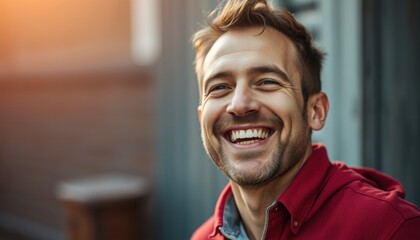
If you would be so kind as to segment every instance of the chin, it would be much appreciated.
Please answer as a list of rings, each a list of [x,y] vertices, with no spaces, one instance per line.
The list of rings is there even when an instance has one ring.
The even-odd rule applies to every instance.
[[[255,186],[264,184],[269,182],[274,179],[279,175],[280,171],[280,165],[278,161],[273,161],[264,165],[258,166],[254,164],[247,164],[248,166],[233,166],[230,164],[224,164],[222,170],[228,178],[239,185],[246,186]],[[245,164],[247,163],[243,163],[241,164]]]

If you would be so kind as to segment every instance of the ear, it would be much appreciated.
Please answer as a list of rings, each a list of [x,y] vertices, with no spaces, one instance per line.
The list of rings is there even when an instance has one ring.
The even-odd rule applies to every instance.
[[[315,131],[320,130],[324,127],[329,108],[329,103],[327,95],[323,92],[319,92],[319,93],[314,94],[309,97],[307,105],[308,119],[308,123],[310,128]]]
[[[198,119],[201,124],[202,112],[202,105],[200,105],[197,107]]]

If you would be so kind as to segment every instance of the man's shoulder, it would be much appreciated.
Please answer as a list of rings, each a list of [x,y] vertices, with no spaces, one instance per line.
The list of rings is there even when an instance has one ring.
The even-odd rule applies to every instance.
[[[354,209],[369,210],[371,217],[380,216],[389,216],[389,214],[394,215],[402,220],[409,219],[415,217],[420,217],[420,213],[417,207],[413,204],[407,201],[400,196],[397,192],[393,191],[387,191],[376,187],[371,185],[364,182],[354,182],[348,185],[348,189],[351,193],[352,197],[348,199],[352,204],[359,207]]]
[[[333,168],[329,174],[326,182],[324,182],[313,202],[310,209],[306,214],[306,231],[302,231],[300,234],[307,236],[316,233],[324,239],[329,239],[333,237],[336,239],[391,239],[392,236],[400,236],[399,234],[406,233],[417,237],[420,229],[420,213],[416,206],[403,199],[403,196],[395,184],[388,184],[389,181],[375,181],[348,168],[340,167],[338,168]]]
[[[197,229],[193,234],[191,238],[191,240],[198,240],[209,239],[209,236],[213,233],[214,229],[215,220],[214,216],[212,216]]]
[[[391,239],[417,239],[420,235],[420,212],[416,206],[402,198],[401,196],[393,191],[386,191],[364,183],[354,183],[350,185],[350,189],[354,192],[356,197],[353,199],[358,210],[355,214],[361,215],[360,221],[365,222],[369,229],[387,233],[387,236],[392,236]]]
[[[359,168],[349,167],[341,163],[332,163],[337,171],[334,171],[333,176],[329,179],[327,195],[330,194],[334,195],[340,199],[340,203],[346,203],[342,205],[348,210],[349,206],[352,212],[360,210],[366,213],[370,213],[371,218],[377,215],[388,214],[392,213],[404,219],[414,217],[420,215],[418,208],[413,204],[404,199],[405,195],[403,186],[395,179],[385,174],[373,169],[363,167]]]

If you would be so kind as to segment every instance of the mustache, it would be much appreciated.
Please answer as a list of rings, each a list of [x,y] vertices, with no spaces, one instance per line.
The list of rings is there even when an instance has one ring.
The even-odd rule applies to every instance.
[[[270,126],[278,126],[283,127],[283,122],[280,118],[264,116],[260,114],[252,114],[244,116],[238,116],[229,114],[224,116],[217,121],[214,125],[213,130],[215,133],[219,132],[223,132],[227,129],[231,128],[238,125],[245,124],[265,125]]]

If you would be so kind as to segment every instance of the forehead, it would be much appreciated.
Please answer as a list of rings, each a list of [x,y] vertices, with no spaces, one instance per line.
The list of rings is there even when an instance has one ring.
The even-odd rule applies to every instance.
[[[225,68],[231,66],[232,64],[237,68],[242,67],[241,63],[250,65],[261,64],[265,64],[276,65],[281,69],[288,72],[297,67],[297,60],[296,49],[292,41],[284,34],[272,28],[268,27],[264,29],[261,27],[250,27],[231,30],[223,34],[214,44],[208,53],[204,60],[203,67],[203,78],[205,81],[207,75],[220,68]]]

